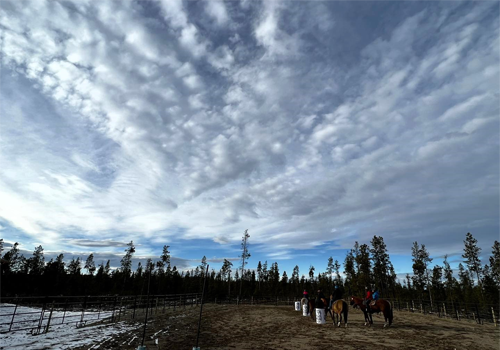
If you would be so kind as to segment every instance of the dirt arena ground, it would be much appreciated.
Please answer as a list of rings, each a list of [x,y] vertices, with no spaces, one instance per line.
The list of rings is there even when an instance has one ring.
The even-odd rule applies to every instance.
[[[500,349],[500,330],[491,324],[478,325],[471,321],[443,319],[433,316],[394,311],[394,325],[384,330],[382,316],[374,316],[374,327],[365,327],[362,313],[358,310],[350,309],[348,327],[335,328],[329,319],[326,325],[318,325],[308,317],[303,317],[301,312],[294,311],[292,307],[216,305],[204,305],[202,328],[199,345],[201,350],[218,349],[266,350],[271,349],[289,350],[296,349],[403,349],[452,349],[490,349],[495,350]],[[146,343],[148,349],[192,349],[195,344],[199,307],[188,308],[157,315],[148,325]],[[115,349],[136,349],[142,336],[142,326],[136,330],[84,348]]]

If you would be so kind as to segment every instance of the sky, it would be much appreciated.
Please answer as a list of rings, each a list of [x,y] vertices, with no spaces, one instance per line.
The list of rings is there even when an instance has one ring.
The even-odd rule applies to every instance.
[[[128,241],[134,241],[137,261],[160,256],[163,246],[169,244],[174,264],[183,270],[198,265],[204,255],[215,270],[226,257],[237,265],[243,231],[249,229],[249,268],[256,268],[258,261],[278,262],[281,272],[298,265],[304,275],[313,264],[318,272],[325,271],[329,255],[342,262],[355,241],[368,244],[374,235],[383,237],[396,270],[401,276],[411,271],[411,246],[414,241],[425,244],[436,264],[448,253],[454,268],[459,264],[466,232],[471,232],[482,247],[482,261],[487,259],[494,241],[499,239],[499,99],[500,87],[499,2],[427,1],[423,2],[251,1],[0,1],[0,235],[9,246],[16,241],[28,256],[41,243],[48,259],[63,251],[67,259],[95,253],[97,263],[110,259],[116,267]]]

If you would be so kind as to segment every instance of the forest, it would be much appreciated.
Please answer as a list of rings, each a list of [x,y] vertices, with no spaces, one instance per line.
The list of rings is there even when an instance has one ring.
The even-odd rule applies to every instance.
[[[500,282],[500,243],[495,240],[490,257],[483,263],[480,258],[481,249],[471,233],[467,233],[464,241],[463,260],[455,271],[451,268],[446,255],[442,266],[434,265],[425,245],[414,241],[411,247],[413,275],[407,274],[405,279],[398,279],[383,237],[375,235],[368,245],[356,243],[340,262],[330,257],[325,261],[326,269],[321,269],[311,265],[307,271],[300,271],[296,265],[290,277],[285,270],[281,274],[277,262],[259,261],[255,268],[248,268],[247,263],[249,256],[246,230],[242,240],[241,263],[237,266],[225,258],[219,271],[212,269],[207,272],[207,297],[222,299],[229,298],[268,297],[299,298],[304,289],[313,294],[319,288],[328,293],[337,285],[346,297],[353,295],[362,296],[366,285],[379,290],[382,298],[433,300],[459,301],[468,303],[499,304]],[[31,257],[26,257],[19,253],[18,242],[3,254],[3,239],[0,239],[1,273],[1,296],[17,296],[68,295],[135,295],[147,293],[149,284],[150,293],[159,295],[201,292],[207,264],[206,256],[202,258],[199,266],[191,270],[181,271],[171,265],[170,246],[164,246],[162,254],[157,260],[149,259],[144,267],[140,262],[136,269],[131,269],[135,248],[133,241],[127,245],[119,268],[110,268],[110,261],[96,266],[92,253],[84,261],[79,258],[66,262],[62,253],[46,263],[42,246],[36,247]]]

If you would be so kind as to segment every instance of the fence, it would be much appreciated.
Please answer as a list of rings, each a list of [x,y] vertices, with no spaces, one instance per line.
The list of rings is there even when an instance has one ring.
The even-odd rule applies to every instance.
[[[158,295],[118,296],[76,296],[72,297],[62,296],[34,297],[3,298],[0,307],[0,334],[19,331],[28,331],[34,334],[48,333],[52,324],[73,324],[77,327],[82,327],[89,323],[98,322],[107,322],[111,323],[127,319],[135,319],[146,312],[153,317],[159,313],[165,313],[166,309],[192,307],[200,303],[201,294],[195,293],[190,294]],[[489,323],[498,324],[500,319],[500,309],[498,305],[483,305],[444,301],[434,301],[431,305],[430,301],[418,300],[387,299],[392,305],[395,311],[418,313],[444,318],[473,321],[480,324]],[[230,298],[206,300],[205,303],[245,305],[259,305],[290,306],[300,299],[269,296],[261,297]]]
[[[451,301],[433,301],[432,303],[428,300],[413,300],[385,299],[391,302],[393,308],[397,311],[417,313],[436,316],[436,317],[453,319],[458,320],[468,320],[473,321],[479,324],[492,323],[496,326],[499,322],[500,314],[500,309],[499,305],[485,304],[476,304]]]
[[[167,308],[192,307],[200,302],[201,294],[190,294],[158,295],[149,295],[125,296],[76,296],[72,297],[62,296],[3,298],[0,307],[0,334],[19,331],[30,331],[33,335],[48,332],[51,326],[57,324],[73,324],[78,328],[90,323],[101,321],[108,322],[117,322],[123,319],[134,319],[148,310],[149,315],[153,316],[158,313],[164,313]]]
[[[272,296],[258,296],[260,297],[228,298],[230,297],[222,298],[217,298],[206,301],[212,303],[213,302],[216,304],[225,304],[248,305],[265,305],[284,306],[288,306],[293,305],[295,301],[300,301],[300,299],[294,298],[287,298]]]

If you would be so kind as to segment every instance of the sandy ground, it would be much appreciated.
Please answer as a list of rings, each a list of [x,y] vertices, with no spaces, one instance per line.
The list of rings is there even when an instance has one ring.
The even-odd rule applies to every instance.
[[[205,305],[203,311],[203,320],[199,346],[202,350],[217,349],[267,349],[357,349],[468,349],[500,349],[500,329],[490,324],[478,325],[471,321],[459,321],[440,318],[433,316],[394,311],[394,325],[383,330],[383,318],[374,314],[374,326],[365,327],[362,313],[358,310],[350,309],[348,327],[335,328],[329,318],[327,325],[319,325],[290,307],[261,306]],[[199,307],[188,308],[175,311],[169,310],[164,314],[159,314],[148,325],[145,344],[148,349],[191,349],[195,344]],[[138,328],[130,333],[122,334],[98,343],[77,349],[136,349],[142,336],[142,328]]]

